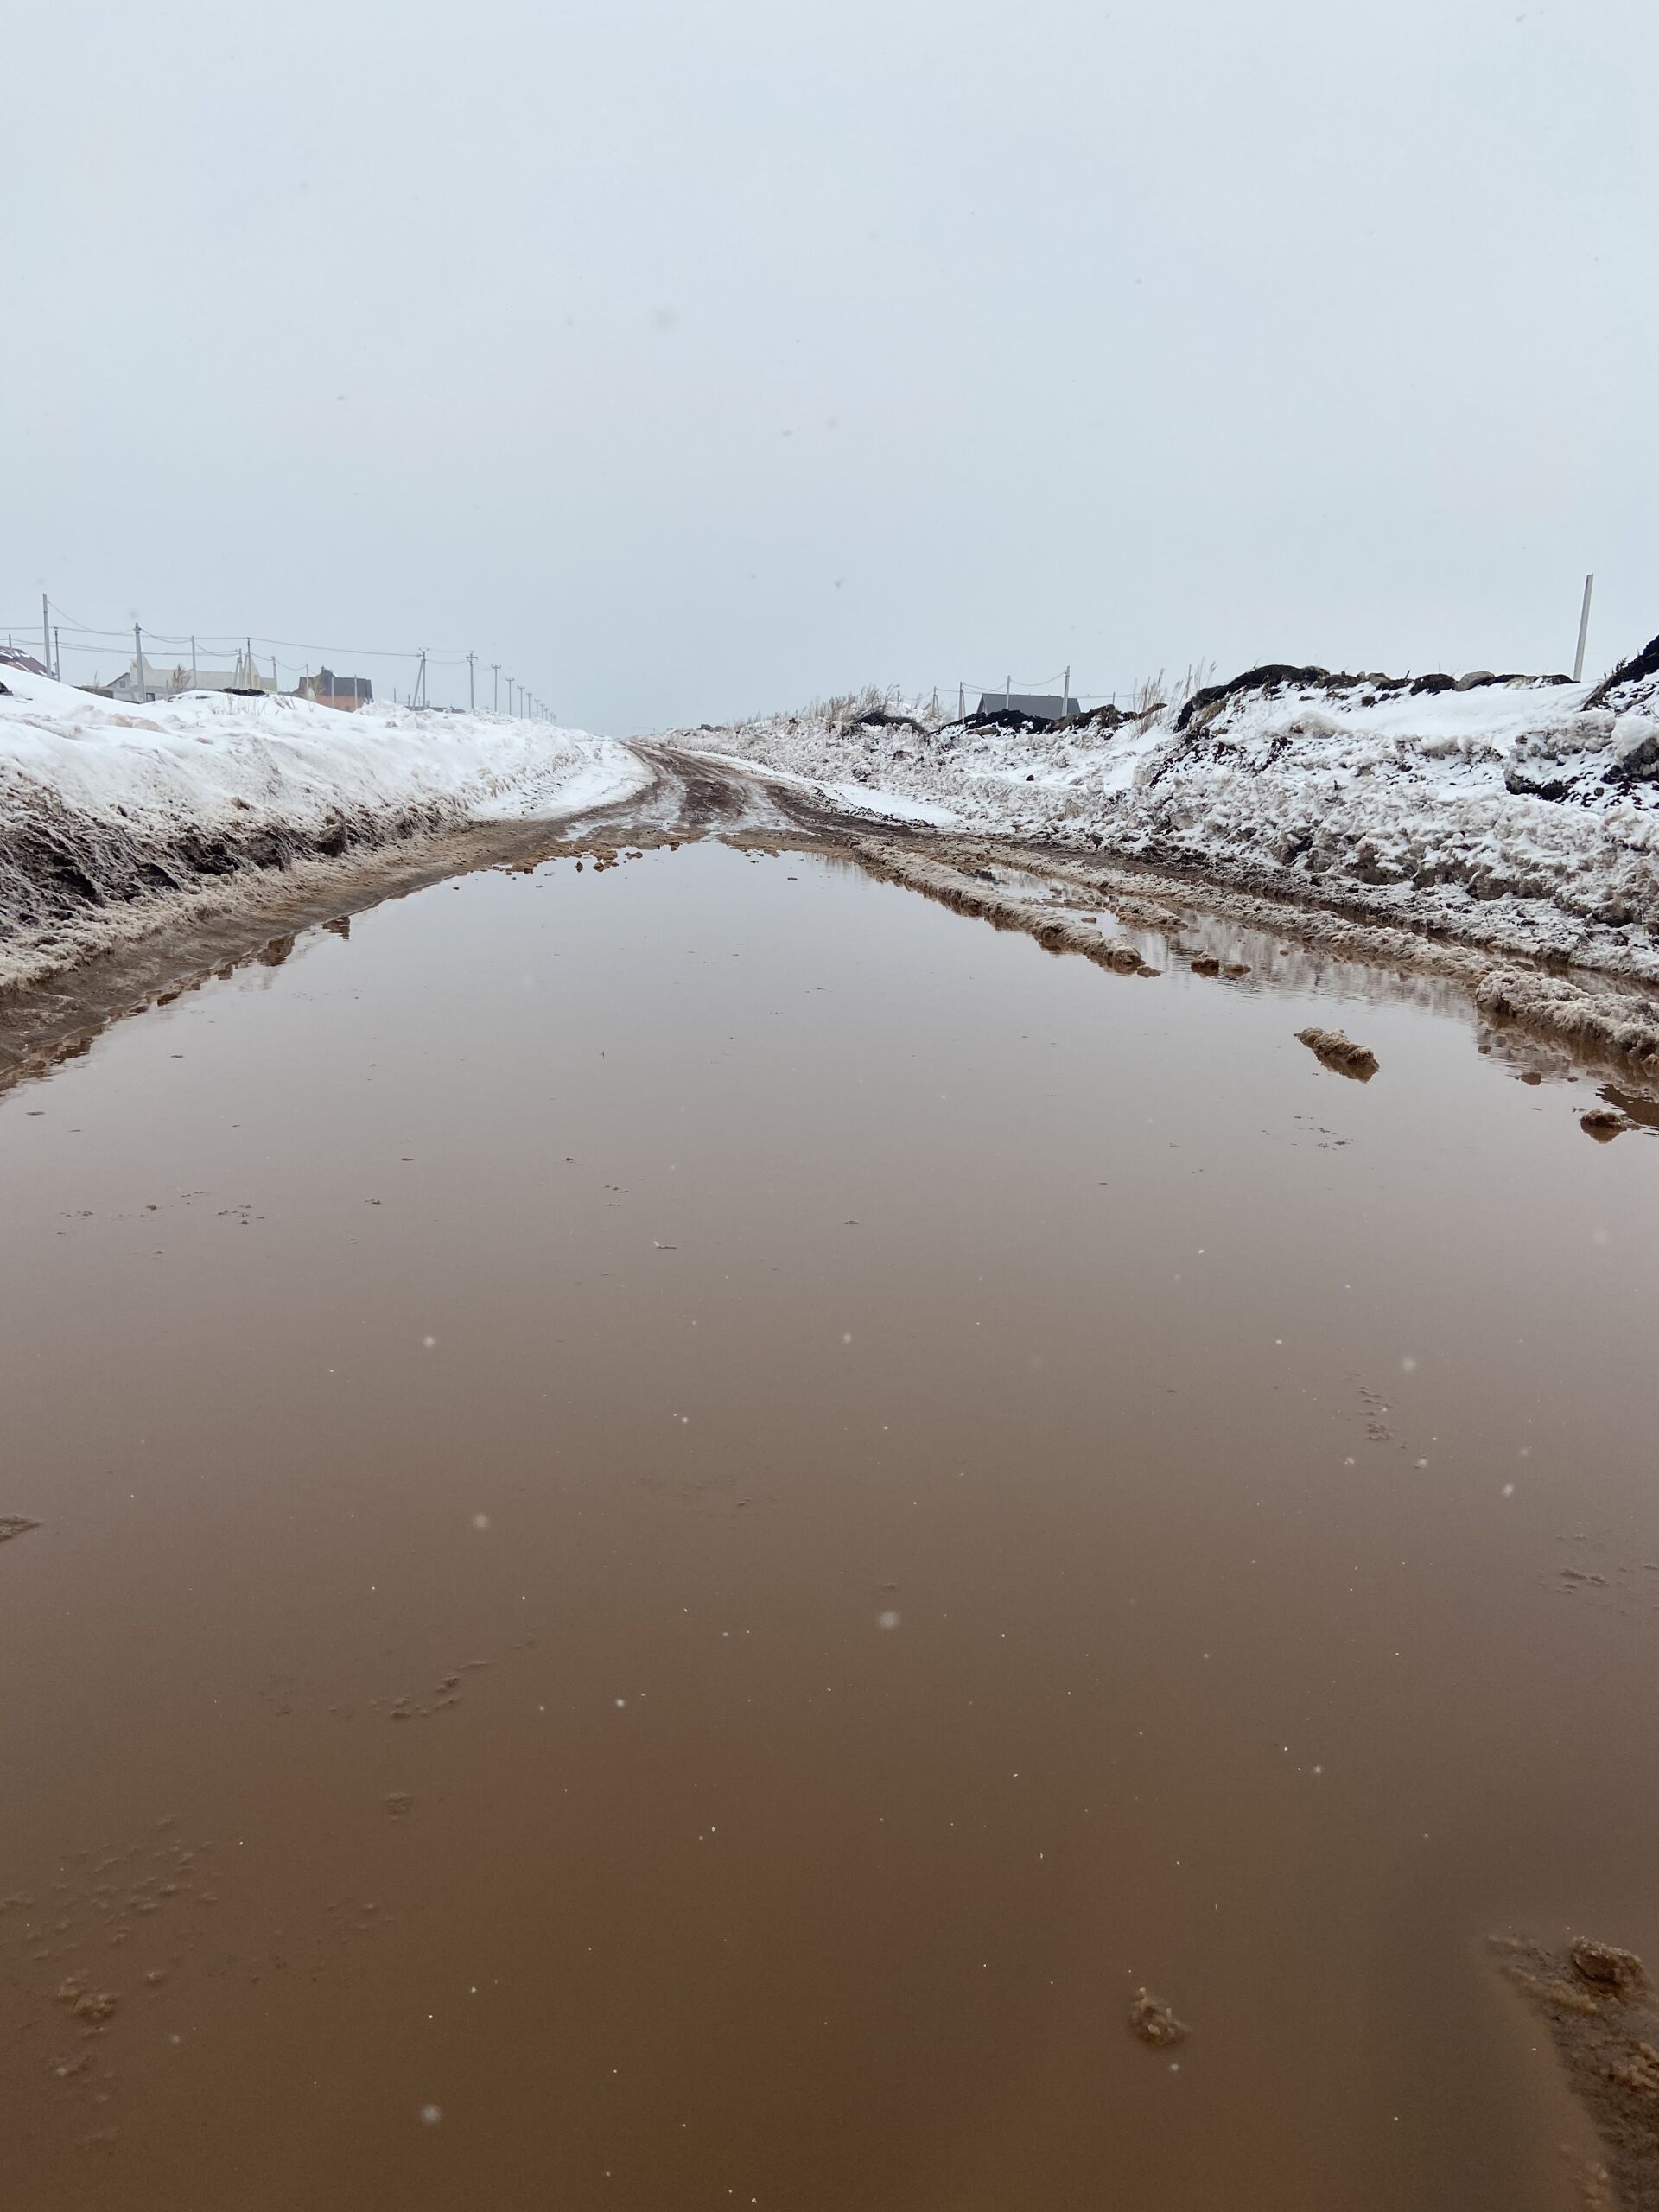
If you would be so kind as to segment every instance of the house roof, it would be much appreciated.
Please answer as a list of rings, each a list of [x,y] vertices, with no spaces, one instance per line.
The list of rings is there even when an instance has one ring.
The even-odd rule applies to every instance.
[[[1010,712],[1038,720],[1057,721],[1078,713],[1078,703],[1075,698],[1064,697],[1059,695],[1038,695],[1009,692],[982,694],[977,712],[983,714]]]

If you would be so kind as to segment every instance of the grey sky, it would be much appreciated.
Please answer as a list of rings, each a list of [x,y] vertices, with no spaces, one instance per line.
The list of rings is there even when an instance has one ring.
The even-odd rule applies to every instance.
[[[870,680],[930,688],[1072,673],[1086,695],[1188,661],[1295,658],[1360,667],[1569,665],[1582,572],[1598,570],[1595,665],[1658,631],[1658,171],[1650,130],[1659,19],[1651,0],[58,0],[9,16],[0,174],[5,213],[0,621],[33,620],[41,584],[82,620],[347,644],[479,646],[575,721],[619,731],[788,703]]]

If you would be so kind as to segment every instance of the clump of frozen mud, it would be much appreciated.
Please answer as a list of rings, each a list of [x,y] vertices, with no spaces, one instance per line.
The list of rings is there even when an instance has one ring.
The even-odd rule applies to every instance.
[[[1128,2023],[1132,2032],[1141,2041],[1155,2048],[1168,2048],[1186,2040],[1192,2030],[1174,2014],[1169,2005],[1141,1988],[1129,2008]]]
[[[1567,2080],[1592,2119],[1605,2146],[1609,2179],[1623,2212],[1659,2212],[1659,2014],[1646,1968],[1636,1954],[1583,1936],[1557,1948],[1522,1937],[1493,1939],[1503,1974],[1547,2022]]]
[[[1352,1079],[1366,1083],[1376,1073],[1379,1065],[1376,1053],[1349,1038],[1344,1031],[1310,1027],[1296,1033],[1299,1040],[1310,1048],[1326,1067]]]

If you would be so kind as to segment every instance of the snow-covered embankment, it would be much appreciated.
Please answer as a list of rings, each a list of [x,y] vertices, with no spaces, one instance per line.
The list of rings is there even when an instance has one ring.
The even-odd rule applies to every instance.
[[[130,709],[8,664],[0,678],[0,986],[22,984],[189,912],[227,910],[288,870],[410,845],[476,823],[562,817],[626,797],[650,780],[638,756],[614,741],[494,715],[458,715],[372,705],[350,715],[295,698],[200,693]]]
[[[981,835],[1139,859],[1499,950],[1554,957],[1659,983],[1659,639],[1599,686],[1555,678],[1338,676],[1313,669],[1262,669],[1132,717],[1105,711],[1048,728],[996,722],[941,723],[918,708],[901,714],[861,702],[709,731],[673,733],[671,743],[738,756],[814,782],[823,798],[901,822],[928,808],[936,822]]]

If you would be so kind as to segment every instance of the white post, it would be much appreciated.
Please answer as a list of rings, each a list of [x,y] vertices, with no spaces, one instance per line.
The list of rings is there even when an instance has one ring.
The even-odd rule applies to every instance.
[[[1573,671],[1573,682],[1581,681],[1594,578],[1593,572],[1586,575]]]

